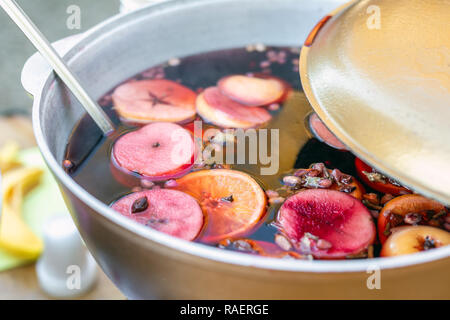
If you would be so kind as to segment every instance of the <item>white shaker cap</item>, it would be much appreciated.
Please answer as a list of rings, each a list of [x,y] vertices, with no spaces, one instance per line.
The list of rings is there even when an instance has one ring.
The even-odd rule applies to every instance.
[[[69,298],[79,296],[85,293],[92,288],[97,278],[97,264],[82,242],[77,229],[69,216],[63,215],[59,215],[49,219],[44,226],[43,232],[44,242],[44,252],[37,263],[36,268],[38,280],[42,290],[52,297],[65,298]]]

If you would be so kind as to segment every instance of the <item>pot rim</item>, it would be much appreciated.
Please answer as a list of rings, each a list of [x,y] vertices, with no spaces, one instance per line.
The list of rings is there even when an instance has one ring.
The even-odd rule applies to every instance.
[[[56,160],[46,143],[41,125],[40,110],[45,101],[44,88],[48,88],[50,84],[56,80],[55,76],[51,72],[34,95],[32,118],[34,132],[38,146],[46,163],[53,173],[65,187],[97,213],[117,226],[142,238],[183,253],[209,260],[228,264],[272,270],[292,272],[331,273],[366,272],[377,269],[388,269],[406,267],[429,262],[446,258],[450,256],[450,246],[404,256],[355,260],[336,260],[332,261],[318,260],[311,261],[305,260],[286,260],[248,255],[237,252],[223,250],[198,243],[190,242],[173,237],[139,224],[119,214],[85,190],[68,175]],[[136,11],[111,17],[85,32],[63,57],[69,61],[82,51],[83,47],[110,31],[120,26],[124,20],[137,18],[142,15],[146,15],[156,11],[179,9],[188,6],[196,6],[205,3],[211,4],[210,0],[173,0],[165,2],[152,4]],[[216,3],[231,2],[235,0],[215,0]]]

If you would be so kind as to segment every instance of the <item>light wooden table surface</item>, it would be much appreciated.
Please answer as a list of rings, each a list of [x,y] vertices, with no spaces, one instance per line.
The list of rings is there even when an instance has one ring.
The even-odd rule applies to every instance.
[[[3,272],[0,272],[0,299],[52,299],[44,294],[39,287],[35,270],[35,263],[27,266],[22,267]],[[33,147],[35,143],[30,121],[28,117],[18,116],[13,117],[0,117],[0,145],[9,140],[17,141],[23,148]],[[98,280],[95,286],[90,292],[78,299],[126,299],[115,286],[99,268],[99,275]]]
[[[41,299],[53,299],[47,296],[39,287],[35,271],[35,263],[27,266],[22,267],[3,272],[0,272],[0,300],[5,299]],[[77,299],[104,299],[111,300],[126,299],[99,268],[99,275],[98,280],[94,288],[86,294]]]

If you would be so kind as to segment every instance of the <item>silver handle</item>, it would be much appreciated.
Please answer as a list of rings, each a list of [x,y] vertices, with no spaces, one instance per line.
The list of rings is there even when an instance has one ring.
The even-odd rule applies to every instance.
[[[28,38],[40,53],[44,56],[55,71],[79,101],[86,111],[93,119],[106,136],[114,130],[112,122],[106,114],[97,103],[95,103],[81,85],[78,79],[69,69],[64,61],[60,57],[45,37],[34,24],[26,14],[14,0],[0,0],[0,5]]]

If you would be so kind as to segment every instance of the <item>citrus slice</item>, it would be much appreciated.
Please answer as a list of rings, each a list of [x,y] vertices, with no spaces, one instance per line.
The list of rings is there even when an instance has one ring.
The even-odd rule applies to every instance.
[[[176,189],[191,195],[199,202],[202,209],[207,218],[207,224],[203,235],[200,240],[207,243],[218,242],[227,238],[239,237],[249,233],[257,224],[260,221],[266,210],[266,197],[264,191],[254,179],[247,174],[238,171],[225,169],[214,169],[212,170],[204,170],[191,173],[177,180],[177,184]]]
[[[196,112],[195,107],[196,93],[190,89],[173,81],[162,79],[155,79],[153,80],[145,80],[128,82],[123,84],[116,88],[112,96],[114,107],[117,112],[123,120],[134,123],[145,123],[162,121],[173,122],[184,122],[194,119]]]

